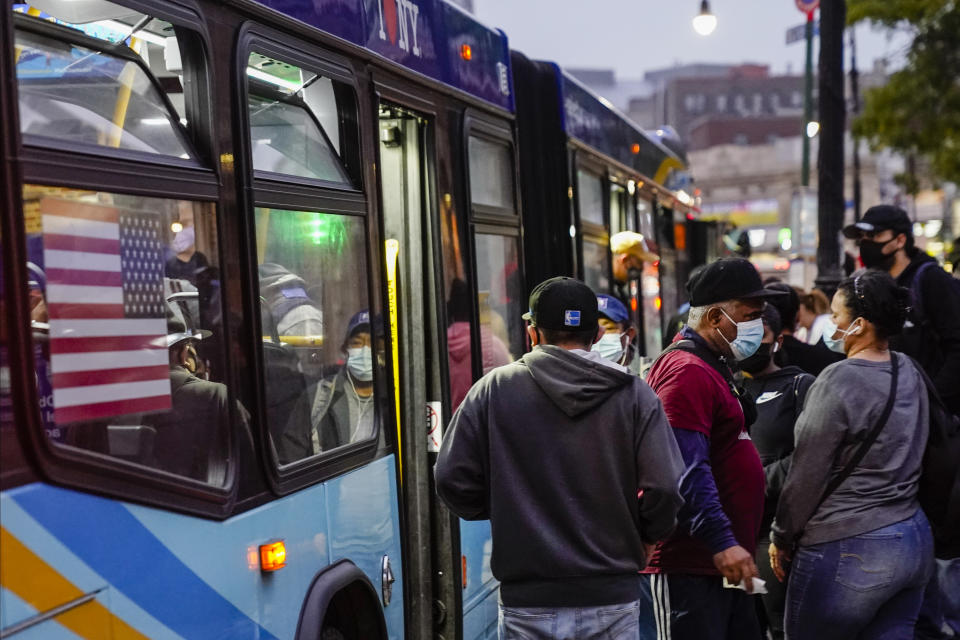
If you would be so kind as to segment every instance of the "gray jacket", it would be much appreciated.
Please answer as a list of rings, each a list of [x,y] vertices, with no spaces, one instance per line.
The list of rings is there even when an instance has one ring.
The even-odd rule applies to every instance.
[[[638,598],[638,573],[647,563],[643,545],[665,538],[673,529],[682,500],[678,491],[683,462],[659,399],[639,377],[552,346],[537,347],[514,363],[494,369],[472,387],[445,433],[435,472],[438,493],[454,513],[467,520],[491,519],[493,543],[491,569],[501,583],[501,601],[508,606],[588,606],[628,602]]]
[[[795,431],[796,445],[791,466],[781,496],[773,525],[772,539],[780,548],[791,548],[795,542],[807,546],[859,535],[910,518],[919,507],[917,495],[922,459],[929,431],[928,401],[925,383],[909,358],[893,351],[899,362],[899,377],[893,410],[877,439],[856,469],[818,508],[817,504],[827,484],[853,456],[868,432],[875,426],[889,395],[892,369],[890,362],[874,362],[861,359],[848,359],[827,367],[809,390],[804,409],[797,421]]]

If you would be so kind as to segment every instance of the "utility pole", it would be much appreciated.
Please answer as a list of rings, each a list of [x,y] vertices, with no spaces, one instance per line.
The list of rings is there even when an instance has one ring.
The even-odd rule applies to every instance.
[[[812,59],[814,27],[814,10],[807,11],[807,18],[805,27],[806,49],[805,76],[804,111],[803,122],[801,126],[802,152],[801,185],[807,187],[810,183],[810,137],[807,132],[807,126],[812,120],[812,106],[813,68]]]
[[[860,155],[860,138],[854,134],[853,139],[853,184],[854,216],[855,222],[860,222],[862,207]],[[860,112],[859,79],[859,72],[857,66],[856,49],[855,26],[850,26],[849,30],[851,55],[851,65],[850,78],[852,98],[852,112],[854,117],[858,116]]]
[[[839,235],[842,227],[845,206],[844,189],[844,142],[846,105],[844,97],[843,40],[846,18],[846,0],[831,0],[821,5],[820,55],[819,62],[819,88],[820,136],[818,166],[818,225],[819,237],[817,253],[817,270],[816,285],[831,297],[841,279]]]

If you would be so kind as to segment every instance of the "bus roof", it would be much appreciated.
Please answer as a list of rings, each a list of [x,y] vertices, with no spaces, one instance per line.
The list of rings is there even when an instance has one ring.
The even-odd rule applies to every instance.
[[[686,160],[669,149],[654,136],[646,132],[620,112],[610,103],[590,90],[568,73],[554,65],[557,71],[564,131],[571,137],[647,177],[662,186],[667,186],[669,176],[672,171],[686,168]]]
[[[362,47],[382,58],[461,90],[492,105],[514,112],[507,37],[502,31],[489,28],[459,8],[443,0],[314,0],[310,2],[292,2],[288,0],[255,0],[260,4]]]

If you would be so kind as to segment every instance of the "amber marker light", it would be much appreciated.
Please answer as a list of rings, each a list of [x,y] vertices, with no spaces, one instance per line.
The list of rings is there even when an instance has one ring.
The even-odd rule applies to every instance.
[[[279,540],[264,545],[260,545],[260,562],[261,570],[265,572],[273,572],[286,566],[286,554],[285,545],[283,540]]]
[[[636,155],[640,153],[640,144],[638,143],[634,143],[631,148],[631,150],[632,154]]]
[[[466,61],[470,61],[472,58],[472,47],[468,44],[462,44],[460,51],[461,57]]]

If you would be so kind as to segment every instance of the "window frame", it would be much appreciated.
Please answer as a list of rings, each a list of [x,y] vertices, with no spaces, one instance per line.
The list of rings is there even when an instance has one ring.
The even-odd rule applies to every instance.
[[[511,128],[504,123],[495,122],[483,117],[477,112],[468,108],[465,113],[462,140],[463,165],[465,174],[465,193],[472,221],[493,223],[520,227],[522,218],[520,203],[518,164],[515,137]],[[508,148],[511,164],[510,174],[512,178],[511,193],[514,205],[513,209],[474,203],[472,195],[472,177],[470,173],[470,164],[469,141],[472,136],[495,144],[504,145]]]
[[[216,172],[211,168],[212,151],[211,128],[212,112],[196,105],[212,93],[209,78],[209,39],[198,13],[188,22],[163,10],[164,6],[138,8],[134,2],[122,4],[133,8],[182,28],[190,29],[199,40],[200,46],[193,57],[188,58],[192,66],[189,71],[198,79],[197,90],[188,94],[185,106],[189,114],[196,113],[198,126],[187,129],[176,120],[175,123],[198,157],[190,159],[125,149],[115,149],[70,141],[45,142],[52,139],[37,135],[20,133],[18,124],[17,134],[21,142],[24,175],[38,176],[34,180],[56,186],[70,186],[76,182],[62,175],[65,165],[85,178],[84,183],[107,191],[129,191],[129,183],[111,177],[118,174],[144,179],[161,178],[143,186],[142,196],[151,191],[164,191],[158,184],[170,180],[182,180],[196,190],[189,191],[191,197],[213,198],[218,195]],[[167,94],[147,68],[142,58],[127,47],[117,47],[112,50],[104,46],[104,41],[67,27],[19,14],[12,14],[13,29],[42,35],[97,51],[102,51],[136,64],[145,74],[171,113],[177,113]],[[101,165],[94,169],[91,164]]]
[[[346,445],[281,466],[271,452],[271,438],[266,417],[265,363],[261,344],[263,329],[260,314],[255,209],[261,207],[344,215],[363,219],[367,239],[375,233],[370,211],[372,204],[364,188],[362,156],[367,146],[359,120],[362,107],[358,81],[349,62],[345,58],[291,35],[252,21],[242,25],[238,32],[233,63],[235,113],[239,114],[236,124],[237,181],[241,191],[239,206],[247,238],[244,271],[248,281],[247,292],[250,320],[254,333],[249,353],[254,381],[249,385],[251,421],[260,461],[265,470],[270,489],[277,495],[286,495],[365,465],[393,452],[391,433],[387,432],[391,417],[390,408],[379,401],[390,382],[389,371],[375,363],[374,372],[375,415],[378,429],[375,438]],[[354,112],[345,116],[355,129],[355,167],[353,171],[345,158],[349,176],[358,183],[348,190],[339,184],[295,176],[254,170],[248,101],[249,85],[246,67],[253,51],[312,71],[348,87],[353,93]],[[367,301],[372,318],[383,313],[373,287],[374,273],[379,263],[368,241],[362,246],[367,260]],[[388,445],[379,447],[381,432]]]
[[[15,187],[9,197],[17,204],[6,218],[16,231],[9,236],[11,260],[26,257],[23,209],[23,186],[32,184],[164,199],[212,203],[215,208],[219,240],[223,233],[219,167],[208,161],[217,157],[211,108],[196,110],[195,126],[186,135],[198,157],[193,160],[79,144],[54,146],[33,144],[35,136],[24,136],[20,133],[18,92],[15,81],[6,98],[11,117],[4,124],[10,134],[9,145],[19,151],[15,159],[21,172],[8,182]],[[228,518],[234,505],[238,484],[239,438],[231,432],[225,484],[220,487],[80,448],[58,445],[46,437],[40,417],[36,385],[26,383],[21,402],[17,403],[17,433],[37,463],[42,477],[54,483],[120,499],[215,519]],[[198,81],[191,103],[212,104],[210,39],[205,20],[192,0],[182,0],[180,5],[157,0],[148,3],[137,0],[120,0],[119,4],[191,31],[199,45],[188,61]],[[14,377],[33,372],[33,339],[22,311],[11,325],[11,337],[19,338],[22,351],[10,355],[28,355]],[[67,37],[58,39],[83,45],[86,35],[58,25],[28,21],[26,30]],[[16,25],[28,17],[15,15],[9,5],[0,23],[11,39]],[[231,424],[236,424],[235,389],[228,385]],[[231,371],[229,351],[223,355],[227,371]],[[22,268],[10,269],[11,277],[22,275]],[[158,87],[168,107],[172,108],[164,91]],[[102,48],[102,42],[93,38],[96,50]],[[157,79],[147,74],[155,86]],[[10,73],[15,74],[11,60]]]

